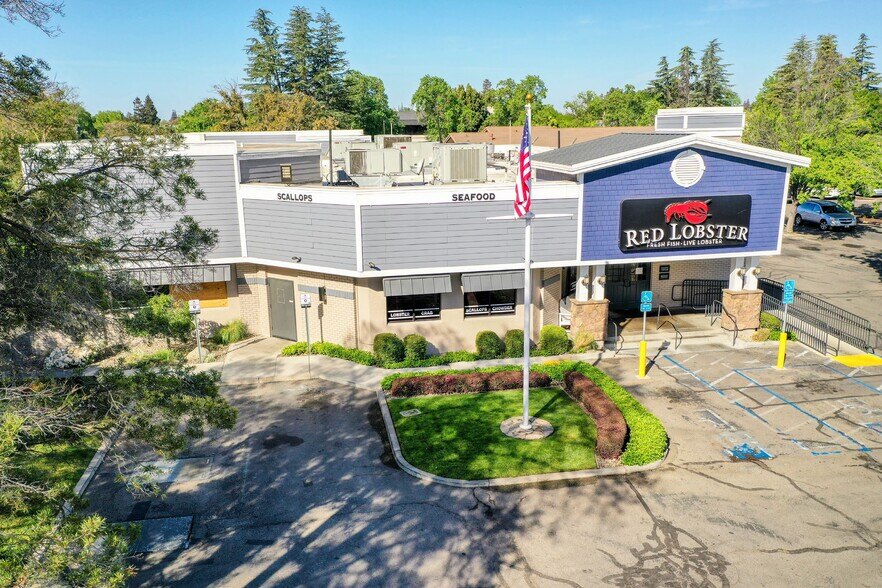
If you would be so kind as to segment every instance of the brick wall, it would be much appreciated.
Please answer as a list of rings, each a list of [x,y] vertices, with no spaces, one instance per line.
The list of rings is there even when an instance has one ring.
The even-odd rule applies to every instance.
[[[257,265],[244,263],[236,265],[236,272],[237,294],[242,319],[246,324],[251,332],[258,335],[269,336],[270,332],[268,305],[268,293],[266,283],[266,267]]]
[[[729,278],[730,259],[724,258],[722,259],[709,259],[655,263],[651,264],[651,287],[654,293],[654,304],[665,304],[672,308],[680,306],[680,301],[673,301],[672,292],[675,285],[677,286],[677,297],[682,296],[679,286],[684,279],[716,279],[725,280]],[[659,267],[663,265],[670,265],[670,279],[665,281],[659,280]]]
[[[547,268],[542,270],[541,307],[542,311],[541,326],[550,325],[559,325],[559,320],[560,303],[562,288],[563,272],[561,268]]]

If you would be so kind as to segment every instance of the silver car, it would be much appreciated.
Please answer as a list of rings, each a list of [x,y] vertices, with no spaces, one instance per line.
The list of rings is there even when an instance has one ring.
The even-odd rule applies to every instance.
[[[799,205],[794,219],[795,225],[799,226],[805,223],[817,224],[822,231],[834,228],[843,228],[852,229],[858,224],[855,216],[837,203],[820,200],[809,200]]]

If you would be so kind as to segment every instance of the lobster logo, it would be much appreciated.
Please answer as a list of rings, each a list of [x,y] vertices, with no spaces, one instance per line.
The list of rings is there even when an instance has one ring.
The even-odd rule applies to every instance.
[[[669,223],[673,220],[684,220],[688,223],[694,225],[703,223],[710,216],[708,204],[712,201],[710,199],[703,201],[692,200],[684,202],[674,203],[667,205],[664,210],[665,222]]]

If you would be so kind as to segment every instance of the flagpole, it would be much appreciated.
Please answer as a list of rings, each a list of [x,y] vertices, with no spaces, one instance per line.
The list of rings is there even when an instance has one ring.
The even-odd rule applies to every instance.
[[[531,272],[531,248],[533,211],[528,211],[523,217],[525,221],[525,249],[524,272],[524,311],[523,364],[523,420],[520,428],[527,430],[532,428],[529,415],[530,350],[531,330],[531,307],[532,299]],[[531,156],[532,152],[531,105],[532,95],[528,94],[526,98],[526,124],[529,131],[529,145]],[[529,188],[528,193],[532,195],[532,172],[528,181]]]

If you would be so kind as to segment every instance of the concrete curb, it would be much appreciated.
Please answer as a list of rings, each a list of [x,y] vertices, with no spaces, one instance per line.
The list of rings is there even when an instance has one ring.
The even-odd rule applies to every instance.
[[[384,390],[377,390],[377,396],[395,460],[404,471],[417,478],[431,482],[459,488],[478,488],[501,487],[527,484],[563,481],[630,474],[654,470],[665,464],[671,454],[671,444],[662,459],[642,466],[622,466],[584,470],[531,475],[514,477],[477,480],[465,480],[449,478],[435,475],[415,467],[404,458],[386,399]]]
[[[116,430],[110,436],[105,438],[81,476],[74,488],[74,493],[76,497],[81,497],[85,492],[97,473],[118,436],[120,431]],[[73,508],[70,499],[62,505],[61,513],[59,515],[59,521],[66,517],[72,512]]]

